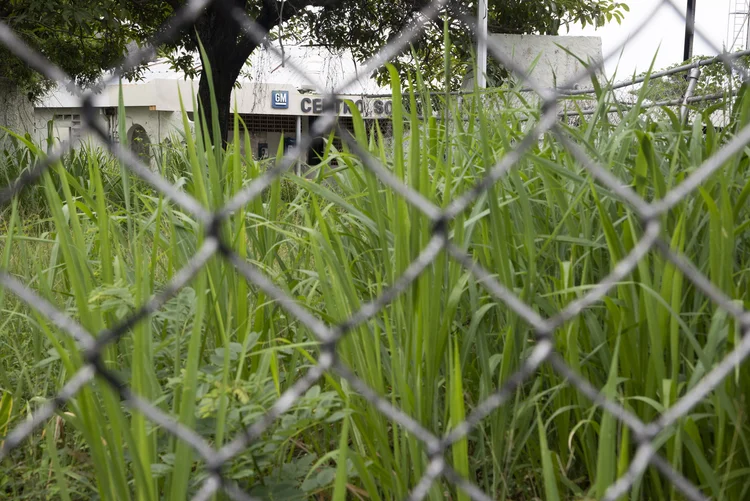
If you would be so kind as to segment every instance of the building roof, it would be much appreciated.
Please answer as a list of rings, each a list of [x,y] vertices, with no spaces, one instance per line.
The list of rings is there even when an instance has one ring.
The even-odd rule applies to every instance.
[[[341,93],[362,94],[369,94],[389,92],[388,88],[380,86],[368,75],[359,74],[362,65],[353,57],[350,51],[334,51],[322,46],[299,45],[281,46],[275,45],[276,49],[283,51],[284,57],[283,63],[275,52],[261,46],[252,54],[238,80],[242,83],[286,84],[302,87],[310,85],[308,79],[326,89],[330,89],[350,78],[355,80]],[[164,59],[150,65],[144,76],[145,81],[152,79],[183,79],[182,73],[173,71]],[[294,70],[293,66],[300,68],[307,75],[307,79]],[[200,67],[200,61],[196,58],[196,66]]]

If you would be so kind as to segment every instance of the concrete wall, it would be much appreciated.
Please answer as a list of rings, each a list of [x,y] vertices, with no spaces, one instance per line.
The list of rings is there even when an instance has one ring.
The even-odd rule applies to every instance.
[[[36,109],[31,130],[29,131],[35,143],[40,144],[45,144],[49,134],[48,128],[48,124],[52,123],[52,138],[58,142],[67,141],[71,139],[71,128],[75,128],[80,121],[80,110],[74,109]]]
[[[53,123],[52,136],[58,142],[73,140],[84,140],[88,138],[76,132],[81,129],[80,109],[74,108],[35,108],[32,125],[29,131],[36,143],[43,143],[47,139],[49,121]],[[182,118],[180,113],[168,111],[153,111],[146,107],[128,107],[125,116],[126,132],[130,131],[134,126],[139,125],[145,129],[151,144],[161,143],[171,135],[183,130]],[[100,117],[101,122],[110,133],[117,133],[118,123],[116,108],[114,114],[107,117],[102,109]]]
[[[147,107],[125,107],[125,115],[126,131],[130,131],[134,126],[139,125],[145,129],[152,144],[156,144],[161,143],[171,135],[177,134],[184,129],[181,113],[169,111],[152,111]]]
[[[148,145],[159,145],[169,138],[178,139],[184,129],[181,112],[151,110],[149,107],[138,106],[125,108],[125,129],[129,141],[134,133],[141,126],[145,131]],[[34,141],[39,144],[46,144],[49,124],[52,123],[52,136],[56,143],[67,141],[85,141],[93,138],[82,134],[80,109],[72,108],[37,108],[29,131]],[[281,132],[268,131],[270,132],[254,132],[250,134],[250,139],[253,157],[257,156],[258,143],[267,143],[269,148],[269,157],[275,157],[281,138]],[[110,108],[113,114],[108,116],[101,110],[99,119],[106,129],[114,136],[118,135],[118,123],[117,110]],[[307,134],[309,129],[309,117],[301,117],[302,135]],[[295,137],[295,132],[286,133],[286,137]],[[244,151],[244,138],[241,137],[241,150]],[[230,132],[230,142],[232,137]]]
[[[490,39],[517,65],[529,74],[530,78],[543,87],[547,88],[580,86],[585,87],[591,87],[591,81],[589,77],[581,79],[576,78],[585,70],[584,65],[575,57],[564,50],[561,46],[587,62],[603,62],[602,45],[600,37],[554,36],[490,34]],[[600,70],[599,75],[603,75]]]

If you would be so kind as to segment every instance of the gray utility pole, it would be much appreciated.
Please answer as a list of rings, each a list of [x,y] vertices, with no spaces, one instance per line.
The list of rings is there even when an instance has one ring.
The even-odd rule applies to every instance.
[[[693,47],[695,28],[696,6],[697,0],[687,0],[686,27],[685,35],[684,54],[683,60],[686,61],[692,58],[693,54]]]
[[[477,39],[477,84],[480,89],[486,88],[487,56],[488,12],[488,7],[487,0],[479,0],[478,5]]]

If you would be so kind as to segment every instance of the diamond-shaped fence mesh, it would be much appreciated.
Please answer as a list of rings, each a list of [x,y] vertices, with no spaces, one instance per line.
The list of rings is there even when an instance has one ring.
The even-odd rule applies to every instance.
[[[93,334],[4,270],[0,270],[0,284],[74,339],[80,348],[85,363],[53,398],[5,436],[0,455],[2,460],[98,376],[120,394],[123,403],[180,440],[190,445],[203,461],[208,475],[194,499],[208,499],[219,490],[234,499],[254,499],[223,474],[223,467],[256,440],[326,374],[338,376],[385,417],[424,443],[429,462],[424,475],[411,489],[408,499],[425,499],[434,482],[441,477],[475,500],[492,500],[496,494],[485,492],[451,467],[446,457],[452,446],[466,437],[481,421],[509,401],[521,385],[534,379],[541,369],[554,370],[572,386],[628,428],[638,446],[626,472],[607,489],[604,499],[618,500],[629,491],[648,467],[655,467],[687,500],[707,499],[701,489],[682,476],[659,452],[654,440],[715,390],[750,354],[750,314],[727,296],[688,260],[671,249],[661,218],[702,185],[730,158],[750,145],[750,127],[743,128],[733,139],[658,200],[649,202],[616,178],[606,166],[593,159],[560,125],[561,116],[566,116],[571,95],[583,95],[591,91],[540,88],[488,37],[490,54],[541,100],[541,113],[528,134],[497,162],[471,189],[441,208],[394,176],[392,172],[345,131],[338,131],[350,150],[361,159],[364,166],[400,198],[426,216],[433,224],[432,237],[416,259],[375,299],[366,303],[344,321],[330,326],[277,286],[263,271],[241,257],[221,238],[220,225],[234,212],[250,203],[297,162],[310,146],[313,138],[337,128],[337,117],[331,107],[292,150],[220,208],[212,211],[142,163],[141,159],[112,139],[96,120],[92,102],[97,89],[82,90],[62,71],[30,48],[6,25],[0,22],[0,42],[36,70],[80,98],[84,125],[131,171],[206,226],[205,240],[186,266],[177,272],[167,286],[114,328]],[[195,430],[187,428],[152,403],[134,394],[115,372],[106,367],[102,357],[106,348],[129,334],[130,329],[153,314],[188,284],[214,255],[227,259],[238,273],[312,332],[320,344],[319,356],[306,373],[278,398],[262,417],[217,450]],[[358,378],[337,356],[337,346],[352,329],[374,317],[405,291],[443,254],[463,266],[487,291],[530,326],[535,334],[535,345],[520,367],[444,436],[434,434]],[[449,224],[478,198],[512,170],[522,156],[544,134],[552,134],[596,180],[629,207],[640,220],[643,235],[604,279],[551,317],[542,316],[450,239]],[[656,251],[684,274],[698,290],[735,319],[742,335],[733,351],[706,373],[703,379],[651,422],[644,422],[619,402],[608,398],[568,364],[555,347],[553,333],[599,301],[636,269],[643,257]],[[129,54],[119,70],[107,78],[113,82],[126,71],[154,57],[159,46],[193,24],[207,6],[223,0],[189,0],[152,43]],[[446,0],[433,0],[414,18],[413,23],[365,63],[362,73],[367,74],[400,54],[441,12],[452,7]],[[25,188],[34,183],[73,146],[65,142],[0,192],[0,203],[5,204]],[[240,25],[244,35],[274,51],[278,50],[266,41],[267,33],[241,10],[226,2],[232,18]],[[633,104],[640,80],[615,86],[621,89],[612,100],[612,106]],[[654,106],[712,99],[719,96],[679,96],[664,104],[658,96],[648,98]],[[722,55],[710,63],[723,64],[742,76],[743,68],[734,66],[736,56]],[[680,74],[709,63],[697,63],[652,78]],[[465,29],[474,31],[474,20],[457,13]],[[657,8],[680,10],[671,0],[660,0]],[[319,90],[328,99],[335,100],[338,91]],[[305,69],[294,68],[303,78]],[[587,72],[599,70],[593,65]]]

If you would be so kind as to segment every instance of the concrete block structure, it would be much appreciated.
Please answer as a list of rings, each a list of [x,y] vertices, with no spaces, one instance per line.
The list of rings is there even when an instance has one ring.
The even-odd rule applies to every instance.
[[[581,60],[589,64],[601,64],[603,60],[602,45],[600,37],[490,34],[490,39],[518,66],[525,71],[531,79],[539,85],[546,88],[564,88],[591,87],[591,79],[585,72],[585,67]],[[597,75],[603,76],[602,66]]]

